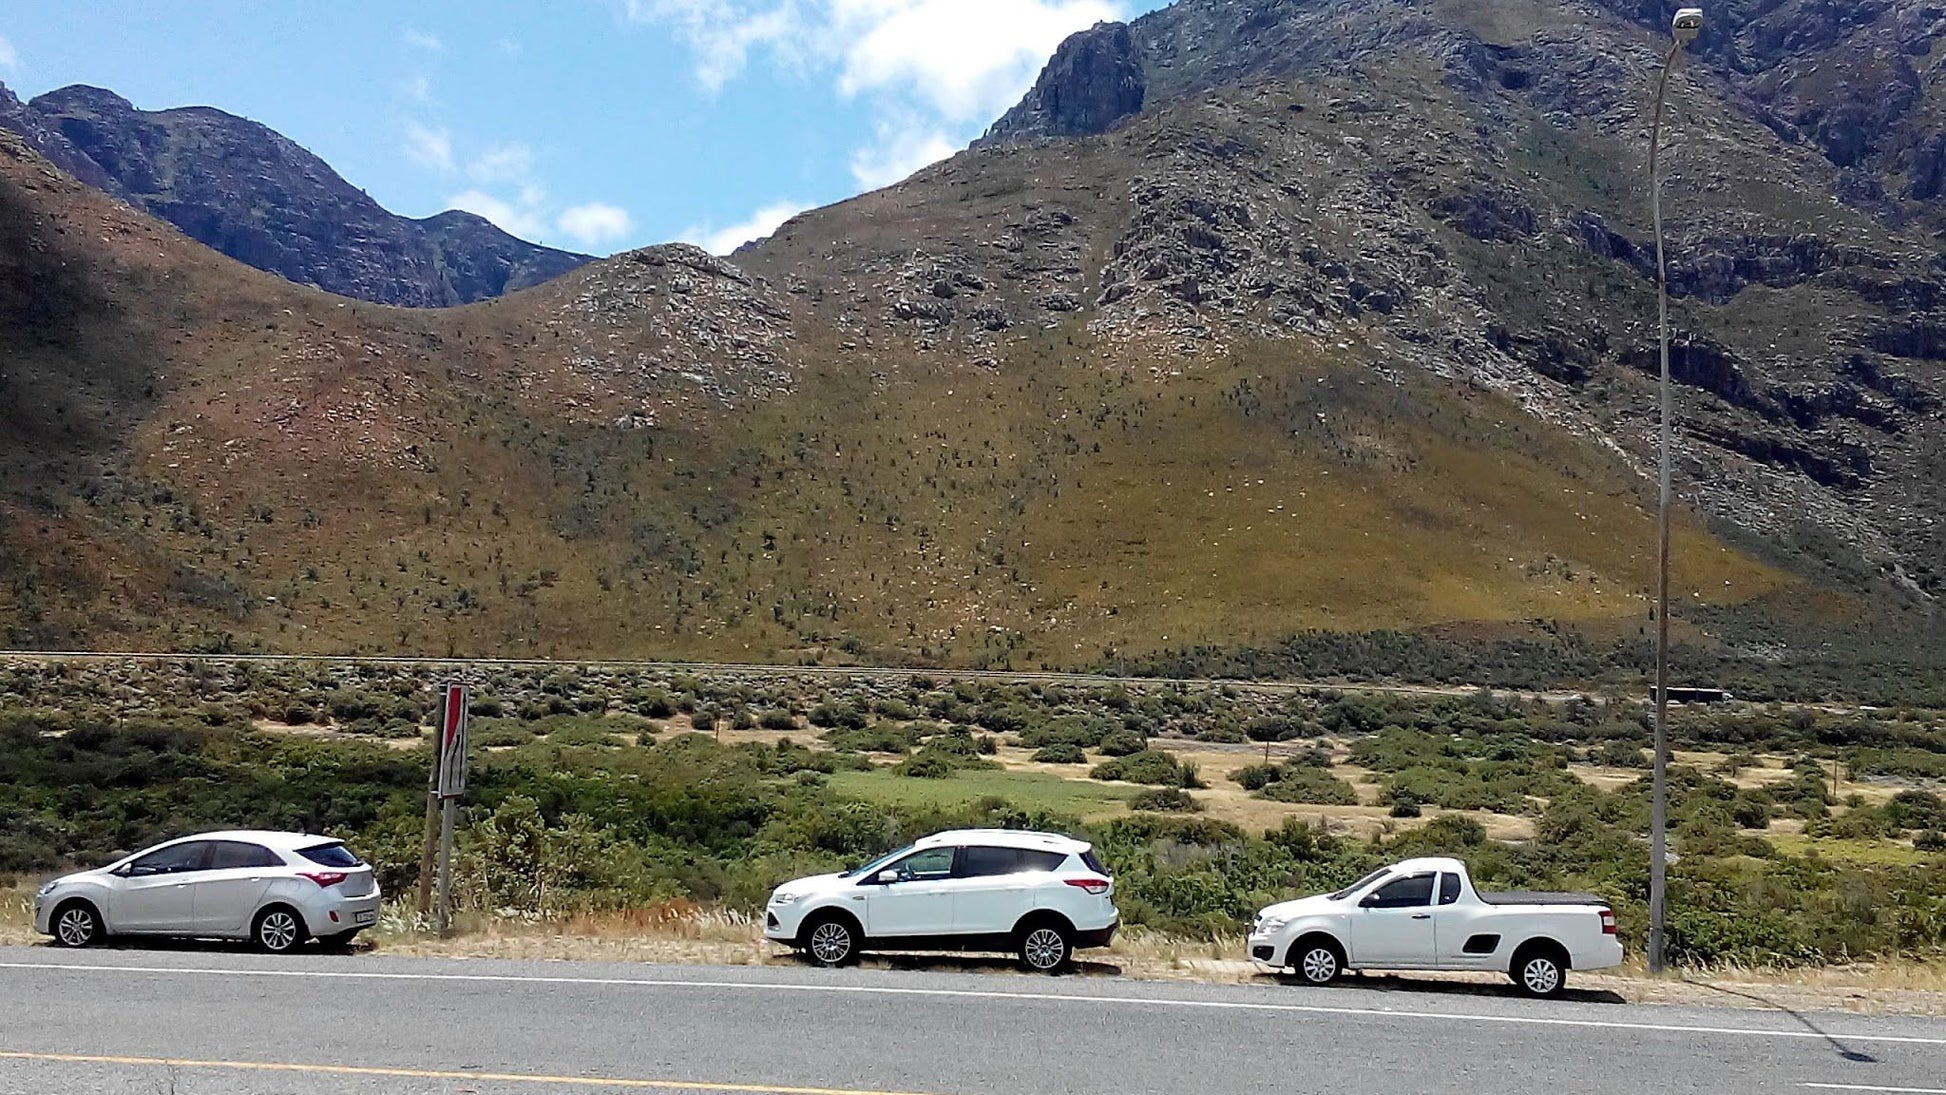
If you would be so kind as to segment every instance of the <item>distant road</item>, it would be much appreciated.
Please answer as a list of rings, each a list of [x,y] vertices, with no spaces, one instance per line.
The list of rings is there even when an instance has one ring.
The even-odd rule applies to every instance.
[[[1195,1095],[1232,1092],[1441,1093],[1604,1095],[1831,1091],[1946,1094],[1946,1025],[1933,1020],[1622,1005],[1591,998],[1549,1003],[1433,985],[1410,989],[1217,986],[939,972],[690,967],[315,956],[275,959],[231,951],[103,950],[76,953],[0,948],[0,1091],[226,1095],[269,1092],[484,1093],[667,1091],[855,1095]]]
[[[569,660],[493,658],[438,658],[334,655],[202,654],[141,652],[0,650],[0,660],[36,662],[63,661],[200,662],[214,664],[280,663],[377,665],[431,669],[544,669],[577,668],[637,672],[683,673],[761,678],[792,676],[902,680],[916,676],[1014,683],[1040,683],[1098,687],[1126,684],[1193,687],[1222,686],[1278,694],[1328,690],[1358,694],[1391,694],[1433,696],[1465,696],[1480,692],[1479,687],[1458,685],[1438,686],[1329,681],[1273,681],[1220,678],[1164,678],[1052,672],[893,667],[777,665],[613,660]],[[1599,695],[1572,691],[1534,691],[1487,689],[1493,696],[1563,703],[1585,696],[1603,703]]]

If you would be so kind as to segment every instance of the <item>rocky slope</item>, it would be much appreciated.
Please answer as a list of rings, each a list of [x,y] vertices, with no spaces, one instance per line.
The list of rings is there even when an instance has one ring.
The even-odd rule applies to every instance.
[[[422,221],[392,215],[309,152],[265,126],[214,109],[199,107],[143,112],[110,91],[73,85],[24,102],[0,86],[0,126],[17,133],[63,170],[177,226],[188,235],[242,262],[336,294],[402,306],[447,306],[496,297],[560,275],[588,261],[588,257],[526,243],[499,230],[481,218],[454,210]]]
[[[10,385],[42,440],[16,449],[0,497],[0,545],[16,578],[0,603],[18,641],[223,642],[279,648],[677,655],[752,660],[822,656],[995,665],[1088,665],[1170,648],[1269,645],[1299,629],[1440,628],[1465,634],[1640,636],[1653,576],[1654,300],[1642,157],[1649,77],[1666,46],[1629,12],[1535,0],[1187,0],[1125,28],[1099,27],[1064,47],[1029,97],[976,148],[891,188],[797,218],[729,263],[677,246],[630,253],[472,309],[407,313],[351,307],[241,272],[88,193],[20,148],[0,158],[0,306]],[[1841,625],[1890,636],[1938,626],[1946,472],[1946,320],[1927,198],[1854,201],[1859,168],[1776,126],[1776,108],[1711,43],[1676,79],[1669,185],[1684,510],[1676,550],[1683,634],[1759,658],[1831,647]]]

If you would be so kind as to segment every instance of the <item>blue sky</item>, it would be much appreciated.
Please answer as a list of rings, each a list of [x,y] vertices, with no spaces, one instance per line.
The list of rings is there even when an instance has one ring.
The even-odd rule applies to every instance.
[[[111,88],[145,109],[208,104],[263,122],[311,149],[390,209],[413,217],[466,207],[529,239],[598,254],[682,238],[721,250],[769,231],[789,214],[887,184],[963,146],[1018,98],[1061,38],[1102,18],[1125,18],[1164,6],[1164,0],[554,0],[549,4],[444,0],[405,4],[364,0],[311,4],[201,0],[195,3],[22,3],[0,13],[0,79],[24,98],[76,82]]]

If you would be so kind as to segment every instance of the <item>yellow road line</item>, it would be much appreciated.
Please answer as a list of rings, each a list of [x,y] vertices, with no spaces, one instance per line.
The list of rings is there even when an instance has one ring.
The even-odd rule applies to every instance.
[[[855,1089],[623,1078],[391,1068],[272,1062],[251,1062],[0,1051],[0,1060],[212,1069],[448,1080],[494,1081],[498,1082],[765,1095],[920,1095],[922,1094]]]

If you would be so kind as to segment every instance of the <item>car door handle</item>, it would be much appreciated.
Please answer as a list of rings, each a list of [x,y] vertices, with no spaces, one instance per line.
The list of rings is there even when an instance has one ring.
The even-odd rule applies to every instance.
[[[866,895],[853,895],[850,899],[857,902],[862,902],[867,900]]]
[[[1428,920],[1432,918],[1431,914],[1414,914],[1411,919],[1418,920]]]

